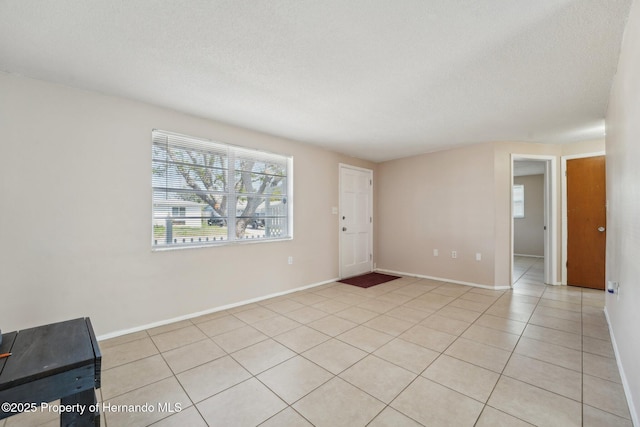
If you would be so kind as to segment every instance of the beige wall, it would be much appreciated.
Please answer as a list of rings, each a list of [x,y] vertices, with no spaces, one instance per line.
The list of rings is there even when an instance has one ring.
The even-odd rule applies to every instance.
[[[525,176],[514,177],[514,184],[524,185],[524,218],[514,218],[514,254],[536,256],[544,256],[544,175],[531,175]]]
[[[82,316],[91,316],[97,334],[107,334],[333,279],[338,276],[338,218],[330,209],[338,204],[338,166],[340,162],[373,169],[377,165],[305,145],[127,100],[0,73],[0,139],[2,146],[0,161],[0,248],[1,296],[0,327],[6,331]],[[290,241],[156,252],[151,252],[151,129],[156,128],[294,156],[294,240]],[[293,265],[286,264],[288,255],[295,257]]]
[[[378,194],[378,221],[381,225],[378,235],[378,268],[490,286],[494,286],[494,247],[495,243],[494,204],[495,196],[493,163],[494,153],[493,144],[482,144],[463,148],[439,152],[381,163],[379,167]],[[482,253],[482,261],[475,261],[476,252]],[[457,250],[458,258],[452,259],[450,253]],[[440,256],[433,256],[433,249],[438,249]]]
[[[607,196],[608,200],[607,253],[607,280],[620,282],[620,294],[607,296],[606,307],[622,373],[635,425],[640,425],[638,414],[640,407],[640,344],[638,329],[640,321],[640,207],[640,3],[636,0],[632,6],[624,36],[621,55],[609,102],[606,120],[607,128],[606,148],[607,152]]]

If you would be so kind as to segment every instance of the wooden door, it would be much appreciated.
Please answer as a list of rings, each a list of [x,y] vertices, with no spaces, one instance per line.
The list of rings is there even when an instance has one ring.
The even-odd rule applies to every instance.
[[[606,215],[605,156],[598,156],[578,159],[567,160],[567,284],[577,286],[605,290]]]

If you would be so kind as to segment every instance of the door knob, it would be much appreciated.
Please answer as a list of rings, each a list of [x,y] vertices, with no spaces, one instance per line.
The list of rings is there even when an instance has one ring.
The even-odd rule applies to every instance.
[[[347,230],[346,226],[345,228],[344,226],[342,229],[343,232],[346,232]]]
[[[598,226],[598,230],[599,232],[603,232],[605,231],[605,227],[601,227],[603,226],[599,227]]]

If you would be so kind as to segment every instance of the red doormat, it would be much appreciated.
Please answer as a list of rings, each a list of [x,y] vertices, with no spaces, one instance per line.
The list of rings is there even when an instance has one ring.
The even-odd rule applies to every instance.
[[[380,284],[393,280],[401,278],[397,276],[383,274],[374,272],[370,272],[362,275],[344,279],[338,281],[339,282],[363,288],[368,288]]]

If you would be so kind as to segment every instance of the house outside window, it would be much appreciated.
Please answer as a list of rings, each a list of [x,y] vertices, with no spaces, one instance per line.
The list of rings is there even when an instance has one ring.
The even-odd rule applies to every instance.
[[[293,235],[292,174],[293,159],[289,156],[274,154],[154,129],[152,133],[152,185],[153,189],[152,230],[152,248],[159,249],[221,245],[243,242],[259,242],[291,239]]]

